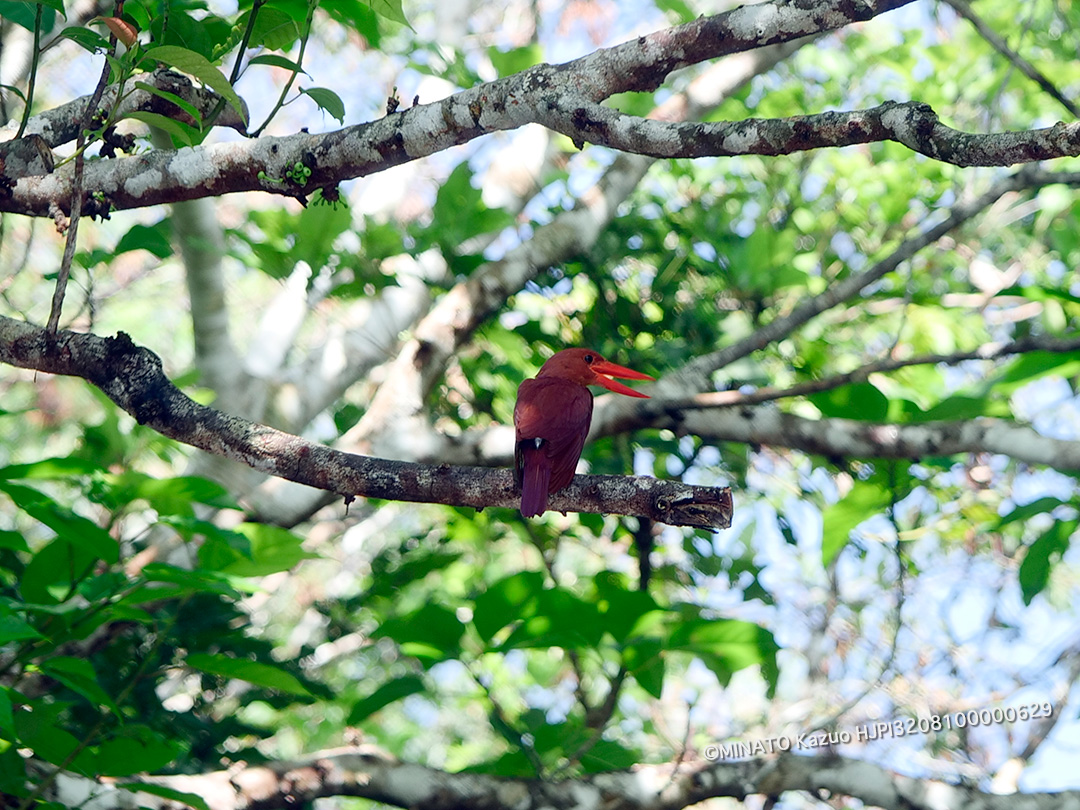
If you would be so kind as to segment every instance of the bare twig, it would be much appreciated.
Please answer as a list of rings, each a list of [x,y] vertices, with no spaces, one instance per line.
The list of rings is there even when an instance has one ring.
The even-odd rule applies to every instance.
[[[1080,338],[1057,338],[1049,336],[1031,336],[1007,343],[988,344],[972,351],[947,354],[922,355],[904,359],[886,358],[866,364],[846,373],[796,384],[786,388],[762,388],[751,392],[723,391],[698,394],[683,401],[667,400],[664,407],[675,407],[686,410],[729,406],[749,405],[824,392],[847,385],[864,381],[876,373],[885,373],[917,365],[954,365],[973,360],[992,360],[1010,355],[1038,351],[1058,353],[1080,351]]]
[[[92,125],[100,101],[112,70],[111,62],[106,60],[93,95],[85,110],[76,143],[75,167],[71,187],[71,197],[68,226],[64,250],[51,305],[49,320],[46,328],[49,335],[54,337],[58,328],[72,262],[77,243],[78,228],[81,215],[84,190],[85,162],[84,156],[86,132]],[[117,39],[114,34],[110,38],[110,52],[115,52]]]

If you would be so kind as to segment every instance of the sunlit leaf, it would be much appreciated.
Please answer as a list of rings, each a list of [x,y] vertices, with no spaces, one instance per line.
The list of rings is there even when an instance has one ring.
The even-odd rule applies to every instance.
[[[276,54],[262,54],[251,59],[249,64],[256,65],[266,65],[281,68],[288,71],[302,73],[307,76],[307,72],[302,70],[296,62]]]
[[[237,527],[235,531],[247,538],[250,543],[250,559],[241,558],[223,568],[224,573],[241,576],[262,576],[288,570],[304,559],[316,559],[320,555],[302,550],[303,538],[285,529],[267,524],[246,523]]]
[[[138,120],[148,125],[162,130],[172,136],[176,142],[189,146],[193,145],[198,142],[201,135],[197,129],[183,122],[153,112],[134,110],[125,114],[125,118]]]
[[[1028,547],[1019,569],[1018,576],[1024,603],[1029,606],[1032,601],[1047,585],[1052,569],[1069,547],[1070,539],[1080,521],[1071,519],[1070,521],[1058,521]]]
[[[302,89],[301,92],[314,100],[318,107],[341,123],[344,123],[345,115],[345,109],[344,104],[340,97],[332,91],[325,88],[315,87]]]
[[[402,24],[412,29],[404,14],[402,0],[366,0],[367,3],[375,13],[386,18]]]
[[[26,514],[52,529],[59,538],[69,543],[75,548],[82,549],[108,563],[118,562],[119,548],[116,540],[91,521],[62,506],[40,491],[11,483],[0,482],[0,491],[7,495]]]
[[[889,412],[889,400],[876,386],[866,382],[847,385],[808,396],[809,401],[815,405],[824,416],[874,422],[883,421]]]
[[[297,696],[310,696],[310,691],[292,674],[276,666],[255,661],[239,659],[222,654],[192,653],[185,658],[185,664],[192,668],[209,674],[246,681],[258,686]]]
[[[370,695],[357,701],[350,712],[347,721],[349,725],[359,724],[381,708],[405,697],[425,691],[425,686],[422,679],[413,675],[407,675],[392,680],[380,686]]]
[[[245,107],[226,77],[205,56],[189,49],[171,45],[163,45],[146,51],[145,58],[168,65],[193,76],[205,85],[213,89],[229,103],[245,123],[248,117]]]
[[[531,616],[534,611],[543,588],[543,576],[538,572],[525,571],[512,575],[492,584],[476,598],[473,613],[473,622],[482,639],[488,641],[502,628],[513,621]]]
[[[862,522],[878,514],[891,502],[893,497],[887,489],[875,482],[863,481],[855,481],[850,491],[839,501],[826,508],[822,514],[823,527],[822,550],[822,561],[826,567],[830,566],[839,552],[847,545],[852,530]]]

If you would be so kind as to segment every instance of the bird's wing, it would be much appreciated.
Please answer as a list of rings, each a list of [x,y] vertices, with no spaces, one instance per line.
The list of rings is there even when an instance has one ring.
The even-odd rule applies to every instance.
[[[546,377],[524,381],[520,386],[514,416],[516,431],[516,470],[520,480],[522,473],[522,443],[529,440],[542,439],[543,443],[541,448],[552,464],[548,492],[554,492],[566,486],[572,478],[589,430],[593,403],[592,396],[586,387],[560,378]]]

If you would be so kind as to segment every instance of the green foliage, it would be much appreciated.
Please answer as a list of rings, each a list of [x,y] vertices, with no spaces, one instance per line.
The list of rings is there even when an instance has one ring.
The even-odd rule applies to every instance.
[[[76,456],[0,468],[0,494],[21,530],[4,530],[0,547],[0,645],[4,650],[4,686],[0,687],[0,788],[10,795],[33,798],[41,788],[25,781],[22,759],[10,753],[25,748],[44,761],[89,776],[127,776],[171,767],[202,745],[220,746],[226,736],[205,733],[213,727],[206,716],[188,715],[179,722],[155,694],[155,684],[169,673],[186,669],[217,679],[245,681],[254,693],[310,700],[312,691],[288,669],[252,658],[266,647],[246,637],[242,625],[236,624],[240,577],[280,572],[313,555],[298,550],[299,539],[283,530],[262,526],[241,526],[234,536],[248,540],[240,563],[184,569],[164,562],[132,563],[140,545],[121,547],[97,522],[63,505],[55,496],[21,482],[33,481],[65,492],[82,490],[92,495],[90,507],[105,523],[113,525],[148,508],[163,518],[156,530],[177,531],[194,544],[204,540],[199,557],[214,538],[198,538],[197,529],[212,526],[193,518],[196,505],[229,506],[219,485],[196,478],[156,479],[132,472],[114,475]],[[99,636],[111,639],[106,646],[92,643]]]

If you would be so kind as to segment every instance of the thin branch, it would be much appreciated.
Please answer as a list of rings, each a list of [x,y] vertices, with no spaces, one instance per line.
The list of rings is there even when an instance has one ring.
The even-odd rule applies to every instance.
[[[684,400],[667,400],[663,405],[685,410],[757,404],[765,402],[820,393],[867,380],[872,374],[889,372],[918,365],[954,365],[973,360],[992,360],[1011,355],[1039,351],[1063,353],[1080,351],[1080,338],[1059,338],[1048,336],[1031,336],[1007,343],[986,344],[973,351],[944,354],[922,355],[904,359],[887,358],[866,364],[846,373],[796,384],[786,388],[762,388],[752,392],[724,391],[698,394]]]
[[[51,304],[49,320],[46,328],[49,336],[56,336],[75,250],[84,192],[86,131],[90,129],[112,70],[111,63],[107,60],[103,68],[94,92],[83,114],[76,143],[74,174],[70,196],[70,216],[63,255]],[[110,53],[115,52],[117,39],[114,34],[110,38]]]
[[[20,124],[15,136],[16,140],[22,137],[25,132],[31,113],[37,79],[37,73],[40,56],[40,41],[44,4],[37,4],[35,11],[32,48],[32,59],[27,91],[24,101],[24,109]]]
[[[945,0],[958,14],[969,21],[986,41],[1027,77],[1063,106],[1075,118],[1080,118],[1080,109],[1062,93],[1046,75],[1008,46],[1007,42],[982,19],[971,7],[967,0]]]

